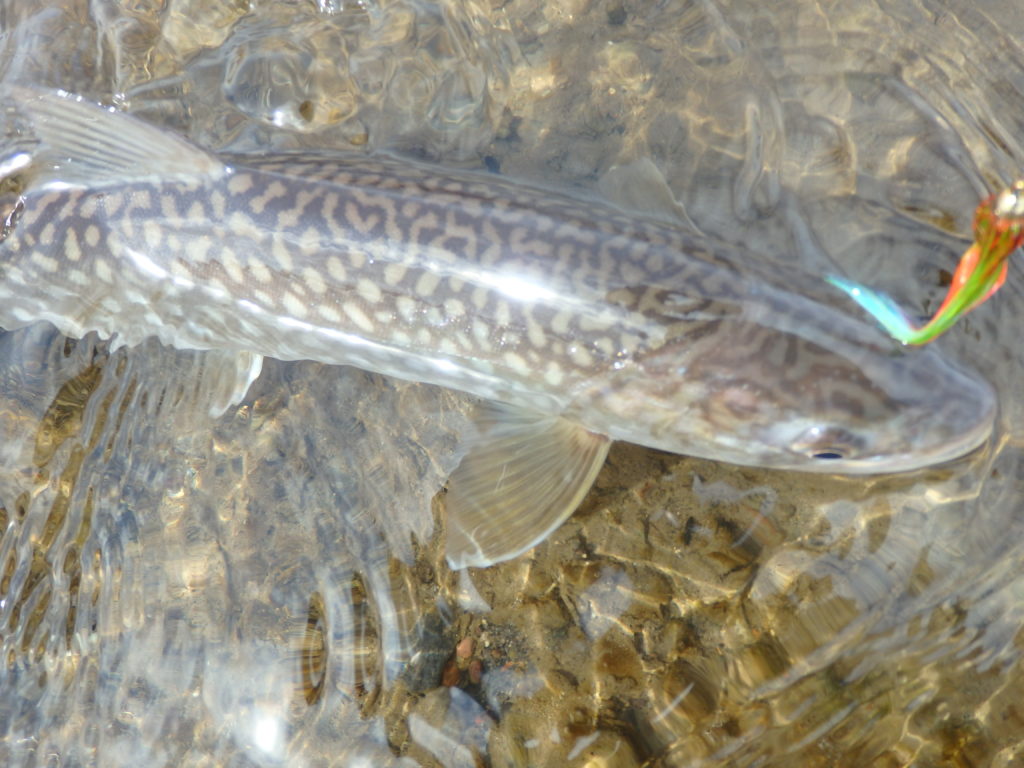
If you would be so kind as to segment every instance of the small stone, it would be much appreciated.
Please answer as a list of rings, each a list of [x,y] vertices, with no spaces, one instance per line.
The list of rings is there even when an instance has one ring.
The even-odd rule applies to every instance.
[[[456,651],[456,656],[460,659],[467,659],[473,654],[474,646],[474,642],[472,638],[466,637],[457,644]]]
[[[444,668],[442,673],[441,682],[442,685],[448,687],[455,687],[459,682],[460,672],[454,660],[447,663]]]

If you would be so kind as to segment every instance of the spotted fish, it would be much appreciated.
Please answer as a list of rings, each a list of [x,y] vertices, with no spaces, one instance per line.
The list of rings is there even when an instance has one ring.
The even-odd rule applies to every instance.
[[[450,479],[447,496],[447,555],[453,566],[484,565],[514,556],[535,544],[570,514],[590,487],[612,439],[742,464],[842,473],[900,472],[961,456],[984,440],[993,428],[994,396],[987,382],[931,349],[901,350],[820,277],[780,265],[651,216],[630,215],[606,202],[571,198],[486,175],[451,172],[404,160],[341,154],[212,155],[163,129],[65,93],[7,88],[8,116],[18,127],[18,140],[0,160],[7,210],[0,243],[0,326],[11,328],[46,319],[72,337],[95,331],[129,345],[151,335],[174,347],[238,352],[243,388],[256,373],[261,355],[347,365],[456,389],[481,397],[480,435]]]

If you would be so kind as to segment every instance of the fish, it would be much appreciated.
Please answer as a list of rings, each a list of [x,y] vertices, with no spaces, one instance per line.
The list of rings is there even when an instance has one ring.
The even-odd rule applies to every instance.
[[[443,494],[446,557],[453,568],[482,567],[518,556],[541,541],[576,509],[603,465],[611,442],[621,440],[670,452],[759,467],[843,474],[900,473],[958,458],[985,442],[993,429],[997,399],[985,378],[932,348],[903,350],[857,311],[857,305],[818,276],[670,222],[661,209],[638,213],[586,195],[560,193],[489,174],[448,169],[385,154],[325,153],[214,154],[159,126],[67,92],[6,85],[0,95],[17,138],[0,158],[0,327],[10,329],[45,320],[72,338],[92,332],[132,346],[151,336],[177,348],[237,353],[240,392],[256,377],[263,356],[349,366],[467,392],[479,401],[478,430]]]

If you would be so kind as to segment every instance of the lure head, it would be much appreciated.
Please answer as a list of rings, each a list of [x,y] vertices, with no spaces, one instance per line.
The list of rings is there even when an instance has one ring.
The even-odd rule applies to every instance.
[[[995,215],[1004,220],[1015,220],[1018,227],[1024,218],[1024,180],[1018,180],[1009,187],[996,195],[994,204],[992,208]]]
[[[1024,180],[1018,180],[1009,187],[983,201],[976,210],[973,227],[975,240],[982,252],[981,264],[987,261],[1000,262],[1024,242]]]
[[[907,471],[957,458],[981,444],[992,431],[996,411],[994,390],[983,378],[954,364],[935,349],[901,348],[851,306],[848,312],[839,312],[837,296],[829,306],[798,295],[763,287],[734,302],[715,302],[705,307],[706,319],[688,325],[676,322],[674,338],[636,357],[615,382],[592,392],[620,414],[605,430],[613,437],[676,452],[742,464],[820,472],[859,474]]]

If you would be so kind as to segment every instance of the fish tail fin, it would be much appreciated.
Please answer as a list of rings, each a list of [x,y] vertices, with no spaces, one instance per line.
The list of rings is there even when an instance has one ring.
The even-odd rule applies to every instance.
[[[8,112],[25,121],[35,143],[29,154],[30,164],[27,172],[36,183],[70,186],[84,186],[159,178],[164,179],[202,176],[217,177],[225,173],[225,167],[217,158],[178,136],[111,107],[104,107],[67,92],[10,85],[0,86],[0,102]],[[25,141],[23,136],[16,138],[14,155],[8,153],[8,164],[23,162]]]

